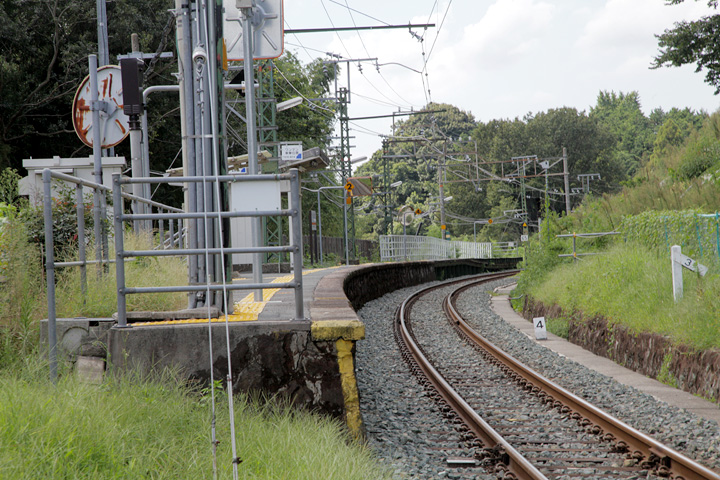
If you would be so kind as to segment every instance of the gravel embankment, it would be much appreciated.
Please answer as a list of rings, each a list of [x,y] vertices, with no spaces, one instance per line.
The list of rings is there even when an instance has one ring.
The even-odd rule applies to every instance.
[[[439,411],[436,404],[410,373],[395,344],[392,328],[395,310],[406,296],[421,287],[414,287],[394,292],[367,304],[358,313],[366,326],[366,339],[357,344],[357,375],[361,398],[361,409],[370,447],[395,472],[394,479],[432,479],[443,478],[466,479],[488,479],[497,477],[477,470],[448,468],[444,461],[449,456],[469,456],[472,452],[462,440],[452,424]],[[508,284],[508,280],[500,280],[483,287],[474,289],[460,297],[458,309],[482,334],[514,356],[576,394],[609,411],[625,422],[712,468],[720,469],[720,429],[716,423],[705,420],[683,410],[673,407],[559,356],[524,336],[508,325],[490,309],[490,291],[497,286]]]

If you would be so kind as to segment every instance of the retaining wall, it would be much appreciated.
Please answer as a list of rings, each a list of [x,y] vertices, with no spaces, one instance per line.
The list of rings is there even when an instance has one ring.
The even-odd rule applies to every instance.
[[[624,326],[610,323],[602,317],[584,317],[581,313],[566,314],[557,306],[547,306],[539,302],[526,299],[523,314],[526,319],[541,316],[556,318],[561,316],[569,318],[569,341],[589,350],[598,355],[608,358],[625,367],[652,378],[667,382],[674,382],[678,388],[717,402],[720,397],[720,351],[716,350],[697,351],[683,345],[673,345],[667,336],[645,332],[635,332]]]

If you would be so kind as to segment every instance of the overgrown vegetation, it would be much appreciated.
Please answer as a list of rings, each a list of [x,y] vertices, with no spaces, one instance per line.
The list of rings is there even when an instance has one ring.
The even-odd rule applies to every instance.
[[[559,218],[553,216],[544,223],[542,237],[534,236],[528,247],[526,269],[521,276],[518,291],[548,304],[558,304],[564,311],[604,316],[611,322],[621,322],[635,330],[669,335],[674,342],[686,344],[699,349],[720,347],[720,319],[720,224],[715,214],[720,197],[720,157],[714,152],[720,152],[720,114],[715,113],[696,128],[690,124],[682,142],[673,141],[660,146],[655,141],[655,148],[647,163],[619,193],[586,199],[570,216]],[[677,304],[673,302],[669,253],[670,245],[680,245],[685,253],[711,269],[705,278],[686,270],[684,276],[684,299]],[[576,262],[557,255],[571,253],[571,239],[557,239],[556,234],[577,232],[583,233],[619,231],[622,235],[597,239],[577,239],[578,252],[602,254],[595,257],[584,257]]]
[[[108,377],[103,385],[84,384],[72,376],[63,376],[56,387],[47,382],[46,366],[30,357],[13,368],[0,369],[0,478],[27,479],[45,478],[50,479],[83,478],[124,479],[151,478],[161,479],[212,478],[213,458],[211,443],[209,396],[192,392],[169,374],[155,382],[125,377]],[[278,402],[261,403],[236,394],[234,404],[240,479],[299,479],[338,478],[346,479],[389,478],[388,474],[373,461],[368,450],[353,442],[334,421],[304,412],[296,411]],[[219,391],[216,396],[219,478],[229,478],[232,471],[227,395]]]
[[[621,323],[636,331],[654,332],[669,336],[678,342],[701,348],[720,347],[720,298],[716,295],[720,288],[720,275],[713,273],[704,278],[690,272],[684,275],[685,298],[676,304],[673,297],[668,255],[650,250],[643,246],[632,242],[625,243],[621,241],[612,246],[604,254],[585,258],[577,263],[567,260],[549,272],[541,282],[526,286],[527,293],[537,300],[549,305],[557,305],[567,312],[580,312],[588,316],[602,315],[611,323]]]
[[[73,375],[69,364],[60,364],[60,382],[54,387],[48,380],[48,366],[39,342],[39,320],[47,315],[41,244],[34,242],[21,208],[2,203],[0,209],[0,413],[0,478],[26,479],[107,478],[211,478],[213,466],[210,432],[211,405],[207,391],[196,392],[170,373],[154,380],[108,375],[102,385],[84,384]],[[346,479],[389,478],[389,473],[375,462],[367,449],[355,442],[338,422],[306,412],[295,411],[283,402],[252,400],[236,394],[234,404],[240,478]],[[57,282],[58,316],[110,316],[116,309],[114,265],[106,274],[98,278],[95,266],[88,266],[86,295],[81,294],[79,268],[59,270]],[[186,277],[186,267],[180,259],[164,258],[137,259],[126,263],[127,284],[137,286],[164,285]],[[220,390],[216,396],[219,477],[227,478],[232,471],[227,395]],[[183,294],[128,295],[129,310],[170,310],[184,307],[187,301]],[[125,238],[128,249],[147,248],[150,238],[131,235]],[[62,251],[67,259],[74,258],[71,240]],[[95,258],[90,250],[87,258]]]

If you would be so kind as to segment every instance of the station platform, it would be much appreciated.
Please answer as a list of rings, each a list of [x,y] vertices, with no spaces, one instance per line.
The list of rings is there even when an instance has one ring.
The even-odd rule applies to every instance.
[[[351,271],[362,267],[356,266],[339,266],[335,267],[303,270],[303,305],[304,319],[295,319],[295,291],[287,288],[268,289],[262,290],[262,301],[255,301],[255,290],[239,290],[229,291],[232,313],[227,316],[228,322],[246,322],[250,321],[271,322],[283,322],[297,320],[330,320],[326,312],[331,309],[334,319],[357,320],[342,289],[345,276]],[[145,322],[133,322],[133,327],[148,326],[194,324],[208,323],[207,316],[197,315],[192,318],[169,318],[163,321],[154,320]],[[292,281],[294,277],[292,273],[262,273],[262,283],[284,283]],[[233,284],[252,283],[253,277],[251,272],[234,275]],[[212,322],[225,322],[227,318],[216,311],[212,314]],[[204,313],[200,308],[193,313]]]
[[[590,369],[612,378],[620,383],[634,388],[670,405],[684,409],[706,419],[720,423],[720,409],[718,405],[687,392],[664,384],[658,381],[624,367],[607,358],[599,356],[549,332],[547,340],[535,340],[534,325],[512,309],[509,299],[510,292],[515,288],[515,283],[496,289],[497,295],[492,297],[491,302],[493,310],[507,322],[537,343]]]
[[[336,267],[303,270],[303,309],[305,318],[314,321],[331,319],[321,311],[332,309],[336,315],[334,319],[358,319],[351,309],[347,298],[342,290],[344,278],[350,271],[357,270],[359,266],[338,266]],[[229,321],[288,321],[295,318],[294,291],[290,289],[268,289],[263,292],[263,302],[256,302],[254,291],[234,291],[233,302],[233,314],[229,316]],[[263,282],[278,283],[292,281],[292,274],[281,274],[263,273]],[[244,273],[233,279],[233,283],[252,283],[252,273]],[[349,312],[342,311],[349,308]]]

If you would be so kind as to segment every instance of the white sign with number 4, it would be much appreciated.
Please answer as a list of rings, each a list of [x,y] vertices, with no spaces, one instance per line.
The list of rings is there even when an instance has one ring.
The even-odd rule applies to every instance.
[[[535,336],[537,340],[547,340],[547,333],[545,317],[536,317],[532,319],[535,331]]]

